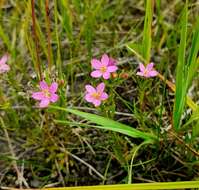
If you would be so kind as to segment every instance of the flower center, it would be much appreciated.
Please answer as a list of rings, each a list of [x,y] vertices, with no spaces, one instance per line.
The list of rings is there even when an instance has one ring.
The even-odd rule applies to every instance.
[[[104,65],[103,67],[100,68],[100,71],[103,73],[105,73],[107,69]]]
[[[100,93],[93,93],[92,96],[93,97],[96,99],[100,99]]]
[[[44,96],[49,98],[51,96],[50,92],[46,89],[44,91],[43,89]]]
[[[146,69],[145,68],[144,73],[145,76],[148,75],[149,71]]]

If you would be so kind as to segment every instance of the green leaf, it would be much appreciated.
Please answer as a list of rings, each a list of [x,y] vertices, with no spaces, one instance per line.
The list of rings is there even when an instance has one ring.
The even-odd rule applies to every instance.
[[[152,0],[147,0],[146,3],[145,17],[144,24],[143,40],[142,43],[142,51],[143,57],[146,61],[145,64],[148,64],[150,60],[151,43],[152,40],[151,35],[151,29],[153,13],[153,4]]]
[[[71,10],[69,4],[68,0],[61,0],[60,2],[60,6],[62,18],[62,26],[63,28],[66,32],[67,36],[69,39],[69,40],[73,41],[73,33],[72,35],[73,27],[73,19]]]
[[[94,127],[117,132],[130,136],[134,138],[141,138],[147,140],[157,140],[157,137],[153,135],[148,133],[142,132],[129,126],[107,118],[93,114],[80,111],[74,109],[64,108],[56,106],[50,106],[50,108],[51,108],[64,111],[77,115],[86,119],[90,121],[99,125],[101,126],[92,126]]]
[[[176,75],[176,85],[175,98],[173,114],[173,122],[175,130],[178,130],[179,128],[182,113],[184,109],[186,93],[187,89],[186,88],[186,84],[185,61],[186,46],[187,28],[188,12],[187,5],[187,1],[186,3],[182,14],[181,25],[181,36],[179,49],[178,56],[178,61]]]
[[[195,29],[193,33],[193,38],[188,59],[188,63],[189,67],[187,81],[188,79],[187,83],[187,87],[189,87],[192,81],[194,76],[197,72],[197,70],[199,66],[199,57],[197,60],[197,55],[199,51],[199,17],[197,20]]]
[[[164,189],[186,189],[195,188],[199,188],[199,181],[186,181],[182,182],[170,182],[144,183],[132,184],[108,185],[90,186],[72,187],[67,187],[57,188],[59,187],[53,188],[45,188],[45,190],[84,190],[150,190],[159,189],[157,190]]]

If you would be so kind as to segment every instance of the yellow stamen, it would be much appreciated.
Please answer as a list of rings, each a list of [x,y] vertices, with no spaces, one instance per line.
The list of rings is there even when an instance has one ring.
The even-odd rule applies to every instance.
[[[146,69],[145,68],[144,73],[145,76],[148,75],[149,71]]]
[[[96,99],[100,99],[100,93],[93,93],[92,96]]]
[[[103,67],[100,68],[100,71],[103,73],[105,73],[107,69],[104,65]]]
[[[51,94],[50,93],[46,88],[44,91],[43,89],[43,92],[46,97],[50,97]]]

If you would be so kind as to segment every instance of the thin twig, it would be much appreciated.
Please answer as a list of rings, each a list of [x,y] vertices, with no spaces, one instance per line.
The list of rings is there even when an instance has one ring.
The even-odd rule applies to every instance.
[[[80,158],[73,154],[69,152],[64,148],[63,147],[61,148],[60,146],[60,150],[63,152],[68,154],[75,159],[79,161],[85,165],[92,171],[98,175],[101,179],[105,180],[105,177],[100,173],[92,166]]]
[[[55,160],[55,165],[57,169],[60,179],[60,183],[61,182],[63,186],[66,186],[63,175],[62,175],[58,162],[56,158]]]
[[[171,132],[170,132],[177,140],[178,141],[182,144],[190,151],[196,156],[199,157],[199,152],[198,152],[191,147],[178,137],[175,133]]]
[[[5,126],[2,118],[0,118],[2,127],[5,134],[5,135],[8,145],[10,153],[13,159],[12,164],[17,174],[17,180],[20,186],[20,188],[22,188],[22,184],[23,184],[27,187],[25,188],[29,188],[29,186],[24,177],[23,178],[23,173],[20,172],[17,166],[17,161],[16,163],[17,158],[14,152],[14,151],[9,135],[7,130]]]

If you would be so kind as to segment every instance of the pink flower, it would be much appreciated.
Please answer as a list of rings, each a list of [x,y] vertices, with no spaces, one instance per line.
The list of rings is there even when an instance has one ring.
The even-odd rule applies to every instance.
[[[59,85],[55,82],[53,82],[49,87],[48,84],[44,81],[40,81],[40,87],[41,91],[37,92],[33,92],[32,94],[32,98],[36,100],[39,100],[40,102],[39,106],[40,108],[44,108],[48,106],[50,102],[54,102],[53,103],[57,101],[59,97],[58,96],[56,93],[58,86]]]
[[[147,78],[154,77],[158,75],[158,73],[154,68],[153,69],[154,63],[151,62],[151,63],[146,66],[146,68],[141,62],[139,65],[140,72],[137,72],[136,75],[142,76]]]
[[[108,98],[108,94],[104,92],[105,85],[104,83],[100,83],[96,88],[96,89],[92,86],[91,85],[87,85],[85,86],[86,90],[85,100],[88,102],[93,103],[95,107],[99,106],[101,103],[101,101],[103,101],[107,99]]]
[[[10,70],[9,64],[8,66],[6,63],[8,59],[8,54],[5,54],[0,60],[0,74],[6,72]]]
[[[109,79],[110,77],[110,73],[114,72],[119,68],[116,66],[112,64],[115,64],[114,63],[113,59],[109,58],[108,55],[104,54],[101,59],[101,61],[100,61],[96,59],[92,59],[91,61],[92,67],[96,70],[91,73],[91,76],[95,78],[99,78],[99,77],[103,76],[104,79]],[[111,63],[112,65],[110,65]]]

